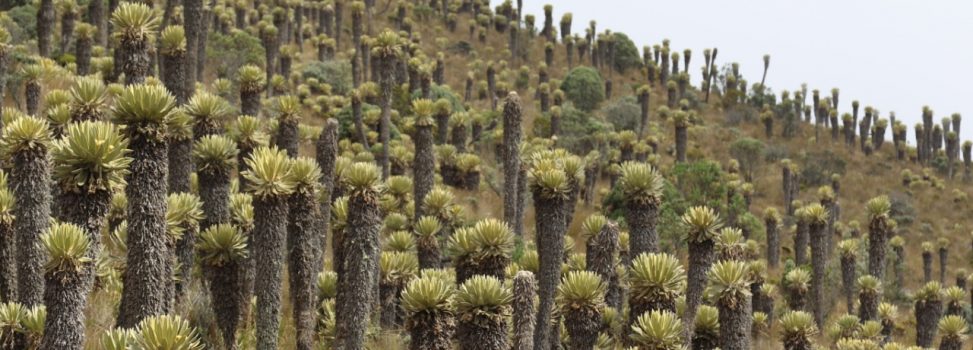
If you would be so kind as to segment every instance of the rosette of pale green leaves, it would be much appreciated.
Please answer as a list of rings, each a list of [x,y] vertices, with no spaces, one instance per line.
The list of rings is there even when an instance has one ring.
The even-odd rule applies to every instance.
[[[146,318],[139,323],[136,341],[141,349],[150,350],[167,350],[171,349],[188,350],[200,350],[205,348],[199,339],[197,330],[190,325],[188,321],[178,316],[172,315],[160,315]]]
[[[162,133],[171,115],[175,112],[176,102],[173,96],[161,85],[145,84],[136,84],[125,87],[116,98],[112,109],[114,121],[130,128],[129,132],[146,133]]]
[[[436,276],[425,276],[410,281],[401,295],[402,308],[408,313],[431,312],[452,312],[453,308],[452,301],[456,291],[453,282]]]
[[[25,116],[16,119],[3,127],[3,136],[0,140],[0,149],[6,157],[10,157],[17,153],[24,152],[37,151],[45,149],[51,144],[51,132],[49,124],[47,121],[35,117]]]
[[[223,266],[228,263],[240,260],[248,256],[247,238],[238,228],[230,224],[218,224],[208,228],[202,232],[198,246],[198,248],[201,253],[201,260],[206,264],[212,266]]]
[[[215,172],[228,171],[232,170],[236,164],[239,151],[236,144],[230,139],[221,135],[208,135],[199,139],[195,144],[193,148],[193,157],[198,171],[211,171]]]
[[[745,298],[749,298],[751,294],[750,287],[750,276],[748,263],[734,260],[719,261],[713,265],[709,273],[709,281],[712,292],[726,305],[730,307],[735,307]]]
[[[492,276],[477,275],[472,277],[462,284],[457,291],[454,304],[458,311],[463,314],[493,314],[494,316],[503,317],[509,312],[509,305],[512,299],[512,294],[509,288],[504,285],[500,280]]]
[[[690,207],[682,217],[682,224],[686,227],[689,240],[693,242],[701,242],[714,239],[722,225],[722,222],[715,210],[705,206]]]
[[[677,315],[667,310],[654,310],[637,317],[636,321],[632,326],[632,340],[642,347],[647,349],[668,350],[681,350],[684,346],[683,326],[681,321]]]
[[[160,23],[160,19],[156,12],[149,6],[145,4],[136,2],[123,2],[116,8],[111,17],[111,24],[115,28],[113,35],[117,38],[123,41],[135,41],[148,40],[154,37],[157,28]]]
[[[291,178],[292,162],[285,152],[275,147],[261,147],[256,149],[246,161],[250,169],[243,172],[243,176],[248,180],[248,186],[247,190],[256,196],[264,197],[271,196],[281,196],[291,194],[294,190],[295,184]]]
[[[114,124],[100,121],[87,121],[68,125],[63,137],[54,143],[51,153],[51,157],[53,161],[53,176],[65,190],[81,192],[108,191],[116,190],[125,186],[125,177],[129,172],[128,168],[133,159],[128,156],[128,141]]]
[[[90,241],[84,230],[74,224],[56,223],[49,228],[40,238],[41,242],[46,249],[49,257],[45,269],[50,272],[78,272],[87,264],[92,262],[88,256]]]

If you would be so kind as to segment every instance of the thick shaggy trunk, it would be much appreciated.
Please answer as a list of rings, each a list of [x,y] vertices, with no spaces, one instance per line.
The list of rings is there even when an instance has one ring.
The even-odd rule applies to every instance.
[[[327,243],[327,234],[330,230],[330,226],[332,202],[331,200],[335,185],[335,164],[337,155],[338,125],[335,119],[329,119],[325,124],[321,134],[318,139],[316,147],[316,159],[322,171],[321,178],[321,186],[324,200],[320,201],[319,217],[320,221],[319,229],[321,230],[319,239],[321,258],[323,258]],[[323,259],[319,259],[316,270],[320,270],[323,263]]]
[[[168,189],[170,193],[189,193],[191,190],[190,179],[192,172],[192,139],[180,137],[181,138],[170,138],[168,148],[168,160],[169,164]],[[207,185],[202,179],[200,174],[200,187]],[[208,218],[210,211],[205,211]]]
[[[78,270],[52,271],[45,273],[46,287],[44,294],[44,303],[47,309],[47,316],[44,327],[44,333],[40,349],[54,349],[79,350],[83,349],[85,336],[85,310],[87,303],[87,295],[90,290],[89,275],[93,271],[87,266]],[[86,265],[93,265],[89,261]]]
[[[807,254],[809,238],[809,232],[808,223],[800,221],[797,222],[794,238],[794,260],[797,265],[803,265],[807,264],[808,257]]]
[[[413,164],[414,188],[414,202],[416,203],[414,211],[414,217],[417,221],[424,213],[422,209],[422,204],[426,196],[431,190],[434,184],[435,170],[435,158],[433,148],[432,126],[420,125],[416,125],[415,150]]]
[[[0,300],[18,300],[17,295],[17,267],[15,257],[16,253],[15,236],[12,223],[4,222],[0,224]]]
[[[320,209],[318,204],[316,191],[308,189],[299,189],[290,199],[289,221],[287,226],[288,238],[290,292],[294,306],[293,310],[295,326],[297,330],[297,350],[312,350],[315,332],[316,288],[317,263],[320,259],[320,242],[319,223]]]
[[[216,5],[216,0],[211,0],[208,8],[203,7],[200,13],[200,22],[199,31],[196,40],[197,50],[196,57],[196,62],[194,66],[195,72],[194,76],[196,81],[203,81],[204,79],[203,75],[206,59],[206,44],[208,37],[209,28],[212,21],[213,9]]]
[[[108,35],[106,15],[106,11],[104,1],[91,1],[89,5],[88,15],[89,15],[88,21],[96,27],[97,31],[96,30],[95,42],[102,47],[108,47]]]
[[[869,258],[868,265],[869,274],[880,279],[884,278],[887,243],[887,228],[886,221],[882,219],[875,219],[869,224],[868,245]]]
[[[941,284],[945,285],[946,276],[947,272],[948,258],[948,247],[941,247],[938,252],[940,273],[939,280]]]
[[[519,232],[522,237],[524,230],[524,225],[525,209],[527,205],[529,189],[528,188],[527,171],[522,161],[517,177],[517,183],[515,205],[516,209],[516,213],[512,227],[515,233]]]
[[[925,348],[931,347],[936,337],[938,323],[942,315],[942,300],[919,300],[915,302],[916,336],[916,345]]]
[[[166,313],[167,300],[166,291],[172,280],[171,254],[166,244],[168,240],[166,223],[167,199],[167,188],[166,179],[168,171],[167,146],[165,142],[147,134],[133,130],[130,134],[130,145],[132,161],[126,189],[126,195],[128,199],[128,236],[127,241],[128,249],[125,279],[117,323],[118,327],[133,328],[144,318]]]
[[[262,88],[252,90],[246,89],[241,89],[240,93],[241,97],[241,114],[243,115],[258,116],[260,111]],[[193,0],[186,0],[191,1]]]
[[[382,280],[379,285],[380,295],[380,324],[383,329],[395,329],[401,322],[402,317],[399,306],[399,297],[402,287],[398,284]]]
[[[45,57],[50,57],[52,53],[51,50],[51,45],[55,23],[55,9],[54,0],[41,0],[39,8],[37,12],[37,19],[36,23],[38,52],[39,55]]]
[[[446,143],[447,139],[449,133],[448,122],[450,115],[447,113],[438,113],[434,116],[436,124],[436,137],[435,141],[436,145],[440,145]]]
[[[382,82],[381,109],[381,117],[379,123],[379,135],[382,148],[379,158],[379,163],[381,167],[382,180],[389,178],[390,172],[389,154],[390,148],[391,107],[392,101],[392,86],[393,82],[391,77],[384,77]],[[392,70],[392,62],[382,62],[384,67],[381,74],[389,74]]]
[[[25,95],[26,110],[27,114],[32,115],[37,115],[40,103],[42,90],[41,86],[36,80],[30,80],[26,82],[24,87]]]
[[[828,258],[825,235],[827,234],[825,223],[812,223],[809,228],[811,235],[812,264],[811,303],[812,310],[819,328],[823,328],[825,318],[827,310],[824,304],[824,295],[826,267]]]
[[[599,307],[585,306],[580,307],[580,308],[564,313],[564,321],[570,340],[568,345],[568,349],[575,350],[583,350],[594,349],[597,342],[599,332],[601,325],[601,311]]]
[[[280,323],[281,299],[281,292],[286,234],[289,210],[286,196],[254,196],[253,203],[255,216],[253,232],[251,237],[252,249],[256,271],[254,286],[255,295],[257,299],[256,310],[256,327],[257,349],[277,349]]]
[[[416,246],[419,264],[420,269],[439,268],[441,264],[442,260],[436,236],[435,235],[430,237],[421,237],[417,238]],[[457,277],[459,280],[460,271],[457,271]]]
[[[232,261],[220,266],[209,266],[204,270],[209,281],[213,312],[216,317],[216,322],[222,333],[224,342],[229,350],[236,350],[236,331],[249,302],[245,286],[245,264],[241,264],[242,261]]]
[[[123,58],[120,62],[116,61],[115,64],[120,66],[121,70],[125,75],[125,85],[140,84],[144,82],[149,73],[152,61],[150,53],[151,45],[148,40],[139,40],[123,40],[117,49],[119,57]]]
[[[557,197],[547,198],[543,193],[535,192],[534,197],[536,216],[536,242],[539,249],[539,276],[538,281],[540,302],[537,313],[534,342],[534,348],[538,350],[548,349],[551,342],[552,327],[551,325],[556,289],[560,279],[561,264],[563,260],[565,225],[565,199]]]
[[[77,75],[81,76],[88,75],[90,71],[91,53],[92,45],[93,45],[91,37],[79,37],[75,43],[75,49],[76,67]],[[93,3],[98,1],[92,1]]]
[[[521,141],[521,126],[522,114],[520,98],[515,94],[511,94],[508,98],[503,111],[503,153],[501,154],[504,178],[504,188],[503,192],[504,206],[504,221],[516,224],[518,215],[517,205],[518,193],[518,178],[521,166],[519,145]],[[523,237],[522,227],[514,225],[515,235]]]
[[[625,218],[630,228],[630,253],[633,257],[637,257],[643,253],[653,253],[658,252],[658,235],[656,231],[656,223],[658,216],[658,206],[651,203],[640,203],[636,201],[628,201],[625,212]]]
[[[686,162],[686,152],[688,135],[687,134],[687,127],[683,126],[676,126],[675,134],[676,144],[676,158],[677,162]]]
[[[766,233],[766,239],[767,251],[766,255],[767,259],[767,267],[771,269],[775,269],[778,267],[780,260],[780,225],[775,221],[765,221]]]
[[[44,293],[44,278],[43,265],[47,259],[39,237],[48,230],[51,210],[50,170],[47,158],[47,150],[42,148],[38,150],[27,150],[13,154],[13,166],[10,182],[16,202],[13,210],[15,219],[13,228],[16,236],[16,253],[19,302],[25,306],[30,307],[41,304]]]
[[[78,14],[74,12],[69,11],[62,14],[61,23],[60,51],[62,55],[68,53],[73,37],[77,15]]]
[[[876,320],[878,317],[878,306],[881,299],[880,293],[878,294],[862,291],[859,296],[860,305],[859,310],[859,319],[863,322],[871,320]]]
[[[534,345],[533,341],[535,322],[534,313],[535,297],[537,290],[535,283],[533,274],[528,271],[519,271],[513,280],[513,298],[512,305],[513,309],[512,322],[513,323],[512,350],[534,350]]]
[[[276,143],[279,148],[286,151],[289,157],[297,157],[299,149],[298,120],[294,118],[286,118],[288,119],[279,121],[276,139]]]
[[[747,350],[751,349],[752,307],[751,302],[749,298],[741,298],[732,307],[721,302],[718,304],[719,308],[720,340],[722,350]]]
[[[691,324],[695,318],[697,309],[702,301],[703,292],[707,284],[707,275],[713,262],[714,256],[714,243],[711,239],[700,242],[689,241],[689,250],[686,293],[686,314],[684,319],[687,324]]]
[[[410,335],[410,339],[409,350],[452,350],[453,346],[451,340],[455,331],[455,321],[453,315],[447,312],[423,311],[414,314],[410,317],[406,326]]]
[[[199,41],[203,31],[203,0],[183,0],[183,13],[186,42],[185,71],[185,90],[190,91],[195,91],[195,84],[198,79],[196,75],[197,69],[198,57],[205,54],[199,51]],[[245,108],[244,114],[247,114]]]
[[[351,101],[351,107],[352,115],[354,120],[356,133],[360,143],[368,150],[370,148],[365,127],[363,120],[363,109],[361,98],[357,96],[352,96]]]
[[[619,232],[618,227],[615,223],[607,223],[596,236],[590,238],[586,244],[586,268],[600,276],[607,286],[605,296],[605,301],[608,306],[618,309],[622,306],[622,292],[616,268],[616,263],[618,247],[618,236]]]
[[[932,281],[932,254],[929,252],[922,252],[923,272],[923,278],[924,276],[923,282],[926,283]]]
[[[503,350],[508,349],[507,330],[507,323],[504,316],[488,313],[478,313],[466,319],[460,318],[457,334],[459,340],[460,348],[466,350]]]
[[[354,193],[349,199],[348,210],[349,214],[347,226],[342,241],[343,247],[343,270],[338,279],[338,286],[336,323],[338,324],[336,349],[346,350],[363,349],[365,342],[365,333],[373,305],[376,277],[378,270],[378,237],[381,226],[381,211],[374,193]]]
[[[457,150],[457,152],[462,153],[466,153],[467,133],[467,129],[465,125],[457,125],[452,128],[451,133],[451,142]]]
[[[854,299],[857,276],[856,257],[853,255],[843,255],[840,259],[843,293],[845,294],[846,302],[846,313],[853,313],[854,307]]]

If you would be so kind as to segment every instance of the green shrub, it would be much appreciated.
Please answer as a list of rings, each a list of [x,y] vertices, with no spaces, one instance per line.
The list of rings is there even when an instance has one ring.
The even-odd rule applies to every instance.
[[[746,176],[747,180],[753,179],[753,175],[756,170],[761,164],[764,147],[763,142],[749,137],[745,137],[737,140],[730,145],[730,154],[739,162],[741,169]]]
[[[334,94],[345,94],[352,89],[352,77],[351,66],[349,62],[336,60],[320,61],[309,61],[304,65],[301,71],[301,75],[306,80],[312,78],[316,79],[320,82],[329,84]]]
[[[727,191],[726,185],[723,179],[723,172],[719,163],[711,161],[702,161],[690,163],[679,163],[674,165],[671,171],[671,178],[675,179],[675,185],[683,195],[688,203],[693,206],[699,206],[704,205],[713,208],[719,208],[724,201],[723,199]]]
[[[626,72],[630,69],[641,67],[642,62],[638,49],[629,37],[623,33],[619,32],[613,33],[615,53],[614,62],[615,69],[622,72]]]
[[[6,28],[11,35],[12,42],[26,42],[27,40],[36,39],[37,35],[36,29],[37,9],[34,5],[26,4],[25,5],[14,7],[7,11],[7,15],[13,23],[4,23]]]
[[[585,112],[570,106],[564,106],[562,109],[561,122],[561,133],[557,142],[559,147],[567,149],[576,154],[585,154],[595,147],[595,142],[594,138],[596,134],[613,130],[611,125],[602,120],[596,118]],[[545,113],[534,120],[533,135],[550,135],[550,117],[549,113]]]
[[[265,51],[259,39],[244,31],[238,30],[233,30],[230,34],[224,35],[218,32],[214,31],[210,33],[207,43],[206,57],[208,61],[208,66],[216,67],[218,77],[227,77],[235,75],[239,68],[247,64],[253,64],[262,67],[265,65]]]
[[[565,92],[566,97],[579,109],[590,112],[596,109],[601,102],[605,99],[604,88],[604,83],[599,73],[592,68],[583,66],[572,69],[565,78],[561,85],[561,89]]]
[[[889,198],[891,206],[890,211],[890,217],[896,221],[901,226],[909,226],[915,221],[916,215],[916,211],[912,203],[913,199],[907,194],[900,192],[893,192],[889,194]]]
[[[601,112],[605,119],[613,125],[615,130],[638,130],[641,116],[641,108],[635,96],[628,95],[601,108]]]
[[[811,152],[807,153],[803,156],[800,177],[801,185],[807,188],[822,186],[830,183],[832,174],[845,174],[846,162],[842,157],[830,151],[821,151],[819,152]]]

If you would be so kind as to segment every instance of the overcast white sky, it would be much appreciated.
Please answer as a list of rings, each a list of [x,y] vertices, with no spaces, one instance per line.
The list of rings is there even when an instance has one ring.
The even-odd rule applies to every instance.
[[[973,139],[973,87],[969,84],[973,75],[973,0],[822,0],[808,1],[786,0],[683,0],[661,1],[633,0],[524,0],[524,13],[535,14],[539,26],[543,24],[543,5],[549,3],[554,5],[554,22],[557,27],[563,12],[573,12],[573,33],[582,33],[590,20],[597,20],[599,33],[605,29],[626,33],[640,47],[669,38],[674,49],[693,49],[692,73],[694,81],[698,81],[703,48],[719,47],[718,63],[739,62],[745,78],[752,83],[758,81],[762,72],[762,56],[769,53],[772,58],[766,84],[776,91],[798,89],[802,82],[827,94],[834,87],[840,88],[840,112],[850,112],[853,99],[879,109],[884,117],[894,110],[898,119],[908,121],[911,145],[912,126],[921,119],[921,107],[928,104],[935,112],[935,122],[956,112],[964,115],[962,139]],[[491,0],[494,6],[503,1]]]

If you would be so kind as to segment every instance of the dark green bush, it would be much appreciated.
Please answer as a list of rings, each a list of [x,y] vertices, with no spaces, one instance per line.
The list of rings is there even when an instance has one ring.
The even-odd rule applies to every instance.
[[[641,67],[642,62],[638,49],[625,33],[617,32],[613,33],[615,53],[614,62],[615,69],[622,72]]]
[[[301,74],[304,79],[315,78],[320,82],[329,84],[334,94],[345,94],[352,89],[352,85],[351,66],[349,62],[336,60],[320,61],[315,61],[309,62],[302,67]]]
[[[206,57],[208,61],[207,65],[216,69],[218,77],[229,77],[235,75],[240,67],[247,64],[253,64],[262,67],[265,65],[265,51],[259,39],[244,31],[238,30],[233,30],[230,34],[224,35],[215,31],[211,32],[207,41]]]
[[[583,66],[575,68],[568,73],[561,85],[561,89],[565,92],[566,97],[579,109],[590,112],[596,109],[601,102],[605,99],[604,88],[604,83],[599,73],[593,68]]]

